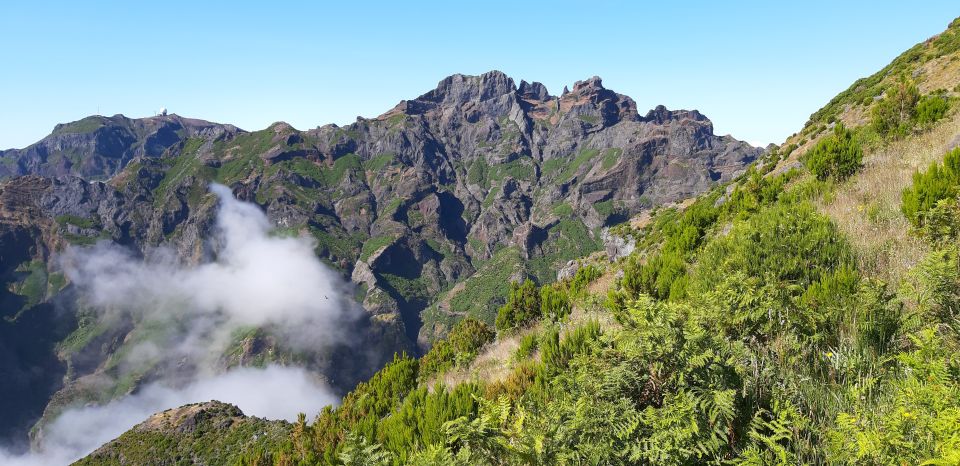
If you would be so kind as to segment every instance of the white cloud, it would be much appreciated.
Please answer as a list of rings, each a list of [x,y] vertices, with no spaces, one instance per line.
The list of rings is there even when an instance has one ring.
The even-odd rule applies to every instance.
[[[315,413],[337,400],[328,388],[303,369],[273,366],[265,369],[242,368],[219,374],[223,362],[218,360],[236,329],[267,326],[286,346],[300,350],[321,350],[333,343],[350,341],[346,324],[356,317],[360,307],[350,299],[349,286],[315,256],[312,238],[272,236],[270,221],[256,205],[236,200],[228,188],[212,184],[211,189],[219,198],[214,259],[197,265],[183,265],[169,248],[151,251],[145,260],[114,244],[101,243],[93,247],[68,249],[60,263],[85,302],[99,310],[105,320],[126,313],[139,322],[168,330],[131,346],[118,366],[120,373],[166,364],[153,381],[134,394],[100,406],[69,409],[44,428],[40,450],[20,457],[0,451],[0,463],[16,465],[65,464],[85,455],[160,410],[213,399],[237,404],[248,415],[291,420],[300,412]]]
[[[68,464],[88,454],[106,442],[110,441],[156,412],[194,402],[217,400],[237,405],[246,415],[275,419],[295,420],[299,412],[319,412],[323,407],[337,402],[337,398],[321,383],[303,369],[273,366],[264,369],[248,368],[235,369],[224,374],[196,380],[186,386],[175,388],[160,382],[148,385],[137,393],[101,406],[84,407],[67,410],[44,430],[43,447],[38,451],[22,455],[9,454],[0,450],[0,463],[9,466],[30,466]]]

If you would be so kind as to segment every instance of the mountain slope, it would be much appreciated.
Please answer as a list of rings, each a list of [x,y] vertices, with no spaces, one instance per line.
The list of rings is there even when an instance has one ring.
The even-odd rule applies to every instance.
[[[88,402],[103,403],[180,369],[177,359],[128,369],[122,358],[138,345],[165,334],[135,315],[107,316],[91,308],[62,274],[56,257],[69,246],[84,247],[108,239],[147,257],[159,246],[173,249],[179,261],[196,266],[217,253],[213,237],[218,202],[208,191],[209,182],[226,183],[239,198],[260,205],[279,234],[312,237],[316,254],[354,284],[367,315],[356,326],[365,348],[343,345],[301,354],[267,329],[255,328],[235,334],[220,354],[210,355],[218,372],[238,365],[298,362],[321,374],[339,391],[345,393],[397,351],[421,352],[465,315],[474,315],[492,324],[496,307],[504,300],[508,278],[553,282],[559,266],[602,248],[602,229],[643,210],[696,195],[739,174],[762,151],[727,136],[714,136],[711,122],[697,111],[669,111],[661,106],[641,116],[630,98],[604,88],[599,78],[579,82],[560,96],[550,96],[542,85],[515,81],[497,71],[478,76],[453,75],[419,98],[403,102],[380,117],[301,131],[281,122],[253,132],[173,115],[134,120],[123,117],[92,117],[57,127],[52,135],[26,149],[3,151],[0,176],[14,176],[0,185],[0,256],[4,262],[4,280],[18,304],[5,307],[4,331],[24,333],[33,317],[47,320],[9,351],[36,355],[46,368],[29,387],[41,395],[15,407],[9,431],[21,432],[43,412],[40,427],[68,407]],[[37,366],[28,360],[9,360],[0,369],[13,375]],[[27,387],[8,387],[3,399],[27,400]],[[41,313],[55,302],[58,313]]]
[[[255,455],[252,444],[267,445],[282,442],[283,435],[290,427],[284,422],[247,417],[235,406],[214,401],[188,405],[155,414],[117,439],[106,444],[75,464],[85,465],[192,464],[229,464],[236,461],[244,455]]]

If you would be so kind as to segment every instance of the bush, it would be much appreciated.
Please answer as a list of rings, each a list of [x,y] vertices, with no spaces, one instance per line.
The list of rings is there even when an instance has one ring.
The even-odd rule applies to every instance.
[[[960,236],[960,204],[956,198],[938,200],[936,205],[927,211],[923,216],[923,225],[919,232],[933,244],[945,244],[957,240]]]
[[[473,360],[483,346],[494,339],[495,335],[488,325],[474,318],[466,317],[453,327],[446,339],[437,341],[431,349],[420,359],[420,371],[419,375],[422,380],[432,375],[441,373],[456,365],[461,365]]]
[[[893,87],[887,90],[885,97],[878,102],[872,111],[872,125],[878,133],[884,136],[901,136],[906,134],[913,125],[917,104],[920,98],[919,91],[916,85],[909,79],[901,78]]]
[[[519,361],[525,359],[533,354],[538,349],[539,341],[538,342],[539,335],[535,333],[531,333],[522,337],[519,343],[518,349],[516,350],[515,359]]]
[[[537,318],[541,315],[540,293],[536,286],[532,281],[528,279],[521,284],[511,283],[507,302],[499,309],[495,324],[497,331],[501,332],[518,328]]]
[[[905,189],[902,195],[901,209],[905,216],[917,227],[923,227],[928,213],[939,201],[956,197],[960,186],[960,147],[946,153],[942,166],[934,161],[926,172],[914,174],[912,186]]]
[[[923,126],[928,126],[934,123],[944,117],[949,109],[949,99],[944,93],[934,93],[922,96],[916,106],[914,118],[917,124]]]
[[[540,316],[547,317],[554,321],[558,321],[568,316],[571,311],[571,305],[567,293],[564,289],[552,285],[542,287],[540,291]]]
[[[840,182],[855,173],[861,167],[863,152],[860,144],[841,122],[834,127],[834,133],[821,140],[805,157],[805,165],[821,181],[832,178]]]
[[[495,324],[498,332],[514,330],[542,317],[546,317],[557,322],[571,313],[570,299],[567,291],[562,284],[548,285],[538,289],[532,281],[526,280],[522,285],[512,284],[507,303],[499,309]]]

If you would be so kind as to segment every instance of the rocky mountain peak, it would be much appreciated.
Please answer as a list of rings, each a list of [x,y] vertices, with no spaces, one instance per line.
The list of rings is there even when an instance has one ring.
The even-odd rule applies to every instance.
[[[575,113],[598,113],[603,122],[603,126],[609,126],[625,120],[630,121],[639,121],[640,117],[637,111],[636,104],[632,98],[612,91],[603,87],[602,80],[599,76],[594,76],[586,80],[578,81],[574,84],[573,91],[568,91],[566,87],[560,98],[560,111],[565,112],[573,111]]]
[[[521,98],[531,100],[543,101],[552,99],[544,85],[538,82],[528,83],[522,79],[517,91]]]
[[[417,98],[416,100],[436,103],[444,106],[461,105],[470,101],[482,101],[495,98],[516,91],[516,87],[512,78],[501,72],[495,70],[476,76],[454,74],[440,81],[435,89]]]
[[[602,84],[602,79],[598,76],[594,76],[585,80],[575,82],[574,85],[573,92],[583,95],[599,92],[605,90]]]
[[[687,119],[699,122],[709,122],[708,118],[696,110],[678,110],[672,111],[668,109],[663,105],[659,105],[648,112],[643,118],[643,120],[649,122],[657,124],[664,124],[673,121],[677,121]]]

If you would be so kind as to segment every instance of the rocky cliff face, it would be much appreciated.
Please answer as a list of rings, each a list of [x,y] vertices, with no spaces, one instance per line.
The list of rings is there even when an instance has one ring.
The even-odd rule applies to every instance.
[[[69,244],[85,245],[107,238],[142,253],[160,244],[172,246],[188,264],[208,255],[216,200],[206,190],[211,180],[229,185],[239,198],[258,203],[282,231],[314,237],[318,255],[356,284],[358,297],[369,314],[369,341],[378,341],[383,354],[425,346],[462,315],[473,314],[490,321],[510,279],[528,277],[547,282],[570,260],[600,249],[600,229],[648,208],[694,196],[739,174],[762,151],[727,136],[715,136],[711,122],[697,111],[671,111],[661,106],[640,116],[633,99],[604,88],[599,77],[575,83],[572,90],[553,97],[541,83],[519,83],[496,71],[477,76],[451,75],[421,97],[403,102],[379,117],[301,131],[281,122],[256,132],[172,115],[134,120],[123,117],[92,117],[57,127],[49,137],[25,149],[0,152],[0,176],[9,178],[0,188],[0,254],[9,290],[21,290],[34,269],[45,290],[32,305],[46,304],[70,291],[50,261],[51,254]],[[67,340],[74,343],[45,350],[57,367],[66,367],[65,388],[51,381],[57,407],[69,404],[99,389],[83,382],[103,370],[110,354],[118,350],[137,322],[95,327],[96,333],[78,338],[77,309],[69,307],[75,332]],[[257,334],[235,342],[242,352],[221,358],[225,366],[256,358],[254,353],[282,354],[283,348],[267,335]],[[367,374],[345,374],[328,354],[315,368],[348,386]],[[9,319],[5,326],[27,325],[22,316]],[[45,336],[52,342],[64,340],[58,332]],[[40,414],[32,407],[26,418]]]

